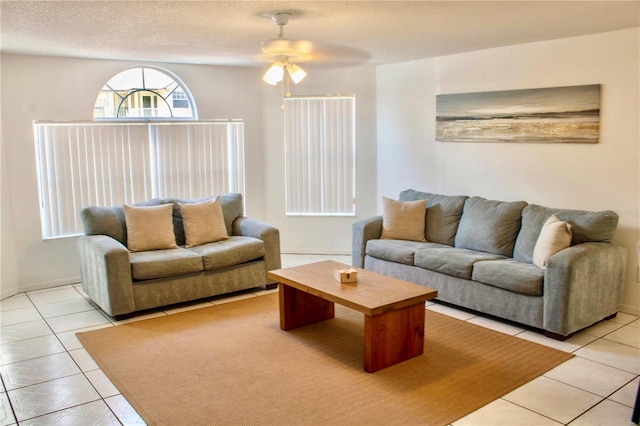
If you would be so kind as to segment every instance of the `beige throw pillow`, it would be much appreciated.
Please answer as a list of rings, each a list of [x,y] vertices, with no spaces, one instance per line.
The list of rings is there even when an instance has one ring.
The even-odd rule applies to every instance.
[[[229,238],[225,224],[220,198],[216,197],[215,199],[205,201],[200,203],[188,204],[180,204],[186,242],[185,247],[191,247],[211,242],[221,241]]]
[[[561,221],[553,214],[545,223],[542,228],[534,248],[533,255],[533,264],[544,269],[549,258],[560,251],[570,246],[572,237],[571,224]]]
[[[382,234],[381,238],[386,239],[393,239],[417,241],[426,241],[425,234],[425,228],[426,206],[428,200],[422,200],[402,202],[383,197],[383,217]]]
[[[124,204],[124,210],[127,233],[127,245],[129,250],[133,252],[152,250],[177,248],[174,232],[172,214],[173,204],[165,204],[153,206],[133,206]]]

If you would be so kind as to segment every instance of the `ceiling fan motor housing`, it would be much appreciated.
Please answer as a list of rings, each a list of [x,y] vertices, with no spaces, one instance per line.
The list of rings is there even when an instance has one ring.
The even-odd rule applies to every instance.
[[[267,55],[271,57],[275,60],[287,60],[290,62],[303,62],[311,59],[311,55],[308,51],[308,47],[305,47],[305,42],[301,42],[282,38],[277,39],[273,39],[263,42],[262,51]]]
[[[288,23],[290,16],[291,18],[291,13],[285,12],[279,12],[272,15],[272,18],[275,23],[282,28],[282,27]]]
[[[280,30],[278,38],[265,41],[262,44],[262,51],[267,55],[275,60],[290,62],[303,62],[311,59],[311,43],[306,41],[297,41],[288,39],[284,37],[283,27],[288,23],[291,13],[285,12],[279,12],[272,15],[273,21],[279,26]]]

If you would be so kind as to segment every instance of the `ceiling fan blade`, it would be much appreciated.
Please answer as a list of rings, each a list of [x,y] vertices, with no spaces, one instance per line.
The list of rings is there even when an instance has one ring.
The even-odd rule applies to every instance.
[[[366,51],[356,48],[348,46],[334,44],[312,43],[312,60],[310,64],[316,65],[322,67],[343,66],[360,65],[366,63],[371,59],[371,55]]]
[[[293,40],[285,38],[283,30],[293,12],[274,12],[264,16],[269,16],[280,27],[280,32],[277,38],[264,41],[262,44],[262,55],[258,56],[261,61],[268,62],[280,61],[292,63],[309,62],[309,65],[326,67],[337,66],[356,65],[366,63],[371,59],[371,55],[366,51],[356,48],[341,45],[317,43],[304,40]]]

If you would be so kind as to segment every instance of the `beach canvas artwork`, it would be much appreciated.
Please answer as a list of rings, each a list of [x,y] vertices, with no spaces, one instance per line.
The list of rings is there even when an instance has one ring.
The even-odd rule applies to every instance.
[[[599,143],[600,85],[576,86],[459,94],[436,95],[436,140],[443,142],[505,142],[528,143]]]

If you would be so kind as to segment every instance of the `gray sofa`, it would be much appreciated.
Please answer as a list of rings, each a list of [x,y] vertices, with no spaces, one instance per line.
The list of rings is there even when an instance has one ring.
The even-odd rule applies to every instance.
[[[352,228],[352,265],[436,289],[439,300],[543,330],[550,337],[563,340],[572,334],[601,320],[615,316],[620,306],[625,277],[627,249],[611,243],[618,221],[618,215],[613,211],[595,212],[549,208],[524,202],[504,202],[475,197],[439,195],[409,190],[400,192],[399,201],[428,200],[426,208],[425,242],[381,239],[383,215],[357,221]],[[533,250],[543,225],[552,214],[572,225],[571,246],[550,257],[544,269],[532,264]]]
[[[178,247],[173,249],[132,252],[127,248],[127,232],[123,207],[87,207],[81,210],[81,215],[85,235],[80,237],[77,245],[80,257],[82,285],[84,291],[104,312],[117,318],[129,316],[134,312],[262,286],[272,288],[278,285],[267,277],[267,271],[281,268],[279,233],[278,229],[255,219],[244,217],[242,194],[231,193],[220,196],[225,225],[229,238],[224,240],[185,248],[185,235],[179,203],[193,203],[205,200],[155,199],[137,205],[155,205],[173,203],[173,227]]]

